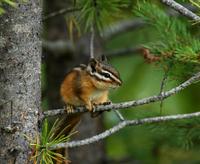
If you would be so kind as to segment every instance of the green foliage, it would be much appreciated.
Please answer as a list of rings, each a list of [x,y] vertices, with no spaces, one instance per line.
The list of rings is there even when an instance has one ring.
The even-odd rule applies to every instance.
[[[189,0],[191,3],[200,9],[200,0]]]
[[[199,147],[200,143],[199,136],[199,121],[192,119],[182,121],[176,121],[165,123],[133,127],[126,128],[106,140],[108,156],[112,159],[118,160],[123,159],[134,159],[141,163],[153,164],[156,163],[199,163],[200,160],[199,155],[200,151]],[[129,100],[133,100],[142,98],[157,94],[160,92],[160,84],[162,79],[163,73],[162,69],[152,64],[148,64],[144,62],[140,55],[132,54],[126,54],[128,55],[112,58],[112,64],[120,71],[123,81],[123,85],[115,91],[112,91],[111,98],[112,102],[121,102]],[[105,44],[108,50],[123,48],[141,44],[150,46],[155,44],[160,43],[161,34],[154,25],[145,25],[144,27],[130,32],[126,32],[114,38]],[[165,100],[162,115],[194,112],[195,111],[199,111],[199,93],[200,85],[195,84],[182,92]],[[147,105],[134,108],[134,109],[122,111],[123,116],[127,119],[134,119],[158,116],[160,115],[160,110],[159,103],[155,103]],[[119,120],[112,112],[106,113],[105,121],[107,128],[111,127],[116,124]],[[180,81],[176,81],[168,78],[164,91],[170,89],[180,84]],[[190,33],[190,31],[197,36],[196,34],[200,29],[192,27],[194,28],[189,29],[190,25],[187,21],[182,20],[182,16],[178,17]],[[176,70],[177,78],[182,75],[184,64],[179,64],[174,65],[174,70]],[[195,65],[191,62],[192,67]]]
[[[12,0],[0,0],[0,15],[4,13],[5,13],[5,9],[3,8],[3,4],[7,4],[13,7],[16,7],[16,3]]]
[[[150,50],[151,55],[160,57],[159,63],[161,67],[165,68],[170,69],[170,75],[176,76],[176,77],[181,75],[183,77],[196,71],[200,70],[200,43],[199,39],[195,38],[190,32],[189,27],[185,22],[180,20],[180,18],[176,18],[168,16],[165,12],[156,5],[151,3],[143,2],[138,4],[138,5],[134,12],[137,16],[142,17],[145,21],[156,29],[159,34],[159,42],[147,44],[143,46]]]
[[[45,120],[42,128],[42,132],[35,142],[31,142],[30,146],[31,145],[33,147],[34,151],[35,152],[33,157],[32,158],[33,160],[38,162],[41,164],[53,164],[54,159],[55,160],[60,162],[68,160],[66,158],[62,156],[62,154],[57,153],[54,151],[50,149],[50,147],[60,143],[68,142],[70,138],[71,134],[67,136],[63,135],[62,133],[67,127],[62,130],[59,134],[55,134],[55,133],[59,127],[59,123],[58,119],[56,120],[51,128],[49,128],[49,124],[46,118]]]
[[[106,23],[107,22],[108,22],[113,18],[122,14],[120,14],[122,10],[122,9],[127,7],[128,6],[130,2],[127,0],[122,0],[124,1],[118,0],[80,0],[82,1],[77,1],[76,4],[77,7],[81,8],[81,10],[78,16],[78,19],[81,24],[82,24],[86,31],[89,31],[92,26],[95,26],[99,29],[97,30],[101,30]]]
[[[12,6],[10,7],[16,8],[17,7],[17,3],[16,0],[0,0],[0,15],[4,14],[6,12],[5,8],[4,10],[5,5]],[[23,3],[27,2],[27,0],[19,0],[18,3]]]
[[[189,0],[189,2],[199,9],[200,9],[200,0]],[[199,11],[198,10],[198,15],[200,15]],[[197,21],[197,23],[200,23],[200,21]]]
[[[166,141],[169,145],[174,146],[180,146],[187,150],[188,150],[193,147],[194,149],[196,144],[200,143],[200,137],[199,133],[200,127],[199,125],[200,121],[199,119],[192,119],[190,120],[183,120],[173,121],[166,123],[162,123],[154,125],[150,125],[145,128],[150,129],[152,130],[150,131],[156,135],[156,136],[160,135],[159,138],[166,138]],[[171,134],[170,136],[168,135]],[[176,137],[176,141],[175,139]]]

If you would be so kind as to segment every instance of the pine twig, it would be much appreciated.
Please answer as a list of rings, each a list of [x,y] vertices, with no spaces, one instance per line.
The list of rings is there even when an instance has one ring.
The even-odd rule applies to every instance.
[[[113,110],[117,110],[122,109],[139,106],[146,104],[147,104],[160,101],[169,97],[183,90],[192,84],[197,82],[200,81],[200,72],[199,72],[197,73],[189,79],[184,82],[178,86],[168,91],[164,92],[158,95],[156,95],[138,100],[135,100],[126,102],[118,103],[114,103],[107,105],[100,105],[96,106],[94,113],[95,112]],[[54,109],[56,110],[51,110],[43,112],[41,115],[41,119],[45,117],[48,117],[58,115],[67,114],[67,111],[63,109]],[[84,107],[76,107],[70,114],[87,112],[88,110]]]
[[[50,147],[50,149],[66,148],[66,147],[70,148],[77,147],[93,143],[97,142],[105,138],[106,138],[122,129],[128,126],[136,126],[146,124],[158,123],[163,122],[170,121],[174,120],[187,119],[198,117],[200,117],[200,112],[194,112],[196,113],[185,114],[181,114],[164,116],[147,118],[141,119],[129,120],[123,121],[119,123],[113,127],[105,131],[104,132],[86,139],[74,141],[64,143],[60,143]]]
[[[161,0],[161,2],[165,4],[179,12],[181,14],[187,17],[196,21],[200,21],[200,17],[191,11],[189,10],[185,7],[178,3],[173,0]]]

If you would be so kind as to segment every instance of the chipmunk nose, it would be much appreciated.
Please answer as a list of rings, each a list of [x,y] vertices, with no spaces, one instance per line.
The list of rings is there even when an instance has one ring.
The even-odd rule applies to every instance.
[[[122,85],[122,80],[120,79],[119,78],[116,82],[116,87],[118,87]]]
[[[119,81],[118,85],[121,86],[123,82],[120,78]]]

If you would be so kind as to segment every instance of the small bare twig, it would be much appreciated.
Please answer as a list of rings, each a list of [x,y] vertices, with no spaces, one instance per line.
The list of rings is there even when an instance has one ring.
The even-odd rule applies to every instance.
[[[94,28],[92,25],[91,30],[90,46],[90,58],[94,58]]]
[[[196,113],[184,114],[171,115],[167,116],[155,117],[141,119],[129,120],[123,121],[119,123],[113,127],[105,131],[104,132],[86,139],[74,141],[63,143],[57,144],[53,146],[50,147],[50,149],[66,148],[66,147],[71,148],[85,145],[100,141],[101,140],[113,134],[126,127],[127,126],[135,126],[139,125],[156,123],[170,121],[174,120],[187,119],[198,117],[200,117],[200,112],[194,112]]]
[[[200,72],[197,73],[189,79],[178,86],[168,91],[162,93],[158,95],[156,95],[138,100],[131,101],[119,103],[114,103],[107,105],[97,105],[94,112],[104,111],[113,110],[125,109],[126,108],[134,107],[138,106],[155,102],[160,101],[163,99],[165,99],[181,91],[189,86],[194,83],[199,81],[200,79]],[[43,114],[42,118],[47,117],[58,115],[67,114],[67,111],[63,109],[58,109],[54,110],[51,110],[43,112]],[[76,107],[71,114],[77,113],[81,113],[89,111],[84,107]]]
[[[168,76],[169,68],[165,71],[163,78],[161,82],[160,91],[160,95],[161,95],[164,89],[166,81]],[[160,114],[162,114],[163,104],[163,99],[161,99],[160,104]]]
[[[114,111],[119,119],[120,121],[124,121],[125,120],[121,113],[117,110],[114,110]]]
[[[179,12],[181,14],[187,17],[196,21],[200,21],[200,17],[191,11],[189,10],[185,7],[178,3],[173,0],[161,0],[161,2],[165,4]]]
[[[79,11],[82,9],[80,8],[64,8],[62,9],[61,9],[57,11],[51,13],[43,17],[42,21],[45,21],[51,18],[61,15],[68,13]]]

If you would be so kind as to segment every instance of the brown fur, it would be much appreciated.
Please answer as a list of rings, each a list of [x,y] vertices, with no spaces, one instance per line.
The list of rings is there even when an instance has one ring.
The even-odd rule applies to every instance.
[[[95,82],[94,77],[93,80],[89,74],[85,71],[78,72],[80,71],[76,70],[69,73],[64,80],[61,86],[61,88],[60,92],[64,102],[67,104],[70,104],[76,106],[85,105],[87,109],[91,112],[93,107],[93,104],[98,104],[106,102],[108,98],[108,91],[106,90],[100,89],[94,84]],[[95,92],[99,92],[99,94],[96,98],[94,95],[95,95]],[[77,86],[77,84],[80,84],[80,86]]]

